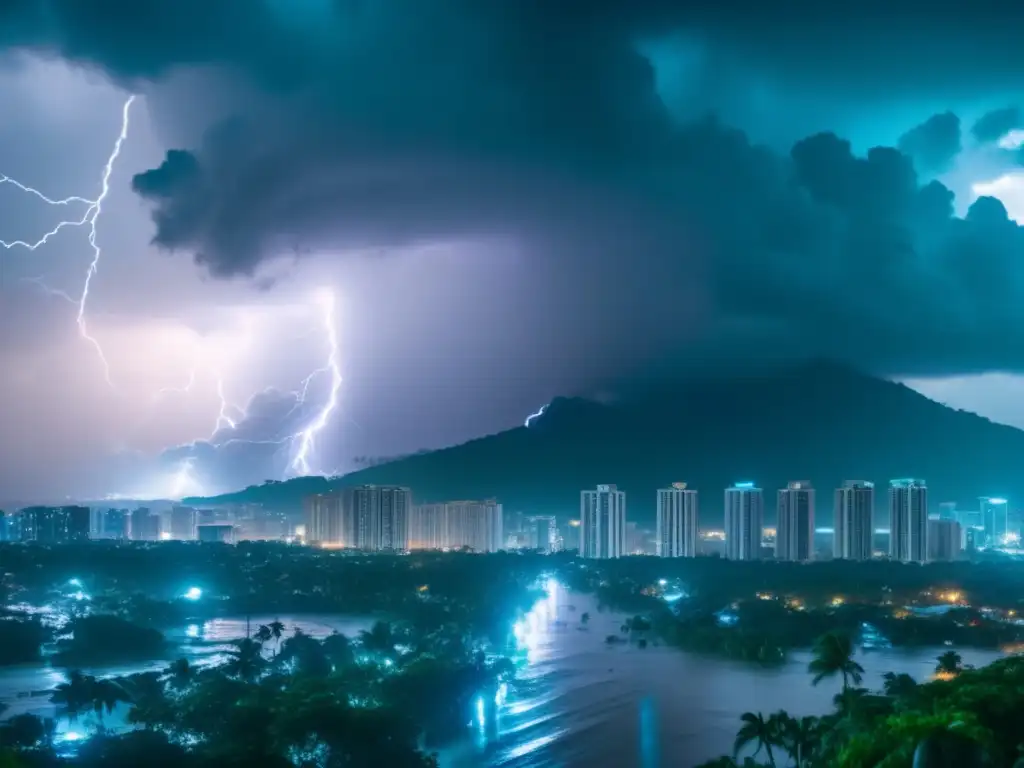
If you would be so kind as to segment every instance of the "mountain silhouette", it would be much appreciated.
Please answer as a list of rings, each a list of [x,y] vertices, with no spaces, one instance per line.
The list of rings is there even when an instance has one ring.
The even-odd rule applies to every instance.
[[[495,497],[509,510],[576,517],[581,489],[612,482],[627,493],[628,517],[643,525],[653,525],[656,490],[679,480],[700,491],[702,523],[721,524],[723,489],[737,481],[752,481],[765,490],[768,519],[774,517],[775,491],[791,480],[811,481],[818,490],[818,524],[831,525],[833,489],[849,478],[875,481],[879,486],[875,510],[880,522],[885,516],[884,487],[892,477],[918,477],[928,481],[930,505],[956,500],[963,509],[977,509],[977,495],[1024,496],[1024,432],[969,413],[950,409],[898,383],[877,379],[829,361],[816,361],[727,378],[701,377],[647,391],[609,405],[579,398],[556,398],[530,425],[364,469],[336,479],[306,478],[251,487],[239,493],[203,500],[207,503],[249,502],[296,510],[305,496],[332,488],[361,484],[401,484],[412,488],[416,502]]]

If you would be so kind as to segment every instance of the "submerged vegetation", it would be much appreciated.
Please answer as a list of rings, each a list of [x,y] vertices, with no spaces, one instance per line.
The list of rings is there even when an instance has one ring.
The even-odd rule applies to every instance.
[[[853,658],[854,646],[848,636],[833,632],[819,639],[808,669],[815,685],[828,678],[841,678],[843,687],[834,700],[834,710],[822,716],[795,718],[783,710],[769,715],[750,712],[742,714],[733,754],[705,763],[703,768],[720,768],[761,766],[811,768],[975,768],[1004,766],[1018,768],[1022,744],[1019,714],[1024,710],[1024,657],[1011,656],[979,669],[964,668],[958,654],[951,650],[938,657],[935,681],[919,683],[906,674],[886,674],[883,690],[876,693],[860,687],[863,671]]]
[[[1012,657],[979,670],[966,667],[953,649],[936,658],[934,682],[920,683],[904,673],[887,675],[882,692],[867,691],[853,648],[877,637],[895,646],[999,646],[1020,640],[1016,596],[1024,583],[1006,564],[904,566],[885,563],[802,565],[626,558],[616,561],[583,561],[568,555],[430,553],[396,556],[324,552],[279,544],[122,546],[94,543],[64,547],[0,547],[6,574],[0,586],[6,602],[0,616],[0,665],[44,660],[69,670],[66,681],[50,692],[57,719],[21,714],[0,721],[0,768],[48,768],[52,766],[316,766],[432,766],[435,750],[466,733],[467,727],[492,728],[495,708],[515,686],[514,672],[521,640],[513,626],[542,596],[543,577],[553,575],[571,590],[593,594],[599,608],[627,615],[620,624],[596,623],[608,646],[665,645],[768,665],[782,663],[792,648],[813,648],[808,682],[841,686],[832,711],[817,718],[754,712],[742,715],[735,753],[710,765],[887,768],[933,768],[936,754],[959,767],[1013,765],[1021,739],[1015,729],[1024,705],[1024,660]],[[259,617],[213,666],[180,657],[172,632],[220,616]],[[303,614],[359,615],[366,618],[364,631],[318,637],[268,617]],[[94,665],[144,660],[155,670],[105,679],[88,674]],[[581,612],[574,628],[559,618],[553,624],[583,632],[594,629],[591,613]]]
[[[519,646],[513,626],[545,593],[538,585],[546,560],[530,556],[429,555],[410,557],[336,557],[282,546],[252,547],[240,574],[223,574],[225,562],[235,561],[237,550],[219,547],[215,557],[198,547],[178,547],[184,569],[201,559],[208,565],[184,577],[163,573],[171,588],[152,582],[152,568],[135,576],[121,573],[118,558],[133,561],[148,550],[112,548],[106,564],[88,572],[50,562],[40,570],[25,553],[47,560],[47,551],[24,548],[8,579],[7,617],[0,621],[0,639],[13,641],[4,658],[16,661],[47,657],[55,665],[73,669],[51,694],[57,720],[21,714],[0,721],[0,766],[47,767],[60,764],[91,766],[242,766],[435,766],[434,749],[464,732],[471,721],[486,729],[513,681]],[[102,679],[77,670],[97,664],[165,658],[173,651],[160,629],[171,629],[176,621],[199,621],[228,612],[242,600],[235,589],[244,589],[245,605],[258,612],[272,605],[291,615],[316,600],[336,608],[372,604],[382,608],[358,635],[331,634],[319,639],[277,620],[255,625],[211,666],[199,666],[182,657],[161,670]],[[158,565],[163,558],[154,547],[148,551]]]

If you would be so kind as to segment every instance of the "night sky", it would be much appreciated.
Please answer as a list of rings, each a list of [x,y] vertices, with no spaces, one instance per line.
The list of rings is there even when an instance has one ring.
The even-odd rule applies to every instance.
[[[54,206],[10,183],[0,184],[0,240],[35,242],[65,219],[86,223],[65,227],[40,248],[0,250],[0,499],[207,493],[305,471],[342,472],[361,460],[447,445],[510,427],[558,394],[614,396],[627,383],[735,363],[826,355],[910,384],[943,402],[1024,427],[1024,230],[1024,170],[1017,137],[1024,137],[1022,18],[977,4],[972,11],[906,2],[860,3],[843,12],[826,3],[682,3],[665,0],[10,0],[0,4],[0,172],[53,198],[96,199],[131,94],[128,128],[95,223],[101,256],[79,324],[79,305],[92,251],[88,201]],[[334,368],[344,379],[329,413]]]

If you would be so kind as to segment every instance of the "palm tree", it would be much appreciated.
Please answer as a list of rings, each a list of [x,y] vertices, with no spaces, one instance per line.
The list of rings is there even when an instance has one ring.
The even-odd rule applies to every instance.
[[[272,639],[274,639],[276,643],[275,650],[275,656],[280,647],[282,636],[285,630],[285,625],[277,619],[276,619],[268,625]]]
[[[883,691],[886,696],[897,699],[908,699],[916,693],[917,689],[917,683],[912,676],[905,673],[895,674],[891,672],[887,672],[883,676],[884,681],[883,686]]]
[[[92,709],[97,716],[102,729],[104,713],[108,714],[112,713],[118,703],[131,703],[132,700],[127,691],[119,684],[110,680],[102,679],[93,681],[91,688]]]
[[[796,768],[801,768],[811,757],[819,740],[820,721],[814,717],[794,718],[783,710],[771,716],[769,723],[775,722],[781,745],[794,761]]]
[[[69,673],[67,681],[56,686],[51,696],[50,701],[58,706],[67,718],[69,723],[75,722],[79,714],[91,707],[93,699],[92,694],[92,688],[96,681],[94,677],[84,675],[80,670],[75,670]]]
[[[270,629],[267,625],[260,625],[252,637],[252,639],[262,645],[270,640],[272,636],[272,633]]]
[[[935,669],[936,674],[942,676],[955,676],[959,674],[963,671],[962,658],[957,652],[951,650],[945,652],[938,657]]]
[[[122,682],[133,702],[127,718],[129,723],[141,725],[147,730],[153,730],[171,721],[174,714],[172,707],[165,694],[164,686],[159,673],[141,673],[126,678]]]
[[[235,650],[228,652],[230,658],[224,666],[226,674],[240,679],[250,683],[258,677],[266,662],[262,655],[262,647],[260,643],[250,638],[245,638],[235,643]]]
[[[763,748],[766,752],[771,767],[776,765],[772,749],[773,744],[778,743],[777,739],[778,735],[776,731],[777,723],[770,718],[766,721],[761,713],[746,712],[741,715],[742,726],[736,736],[733,755],[738,756],[739,752],[752,743],[756,743],[757,747],[752,755],[756,756]]]
[[[851,637],[847,634],[839,632],[830,632],[818,638],[813,649],[814,656],[807,669],[814,677],[811,684],[816,685],[825,679],[838,675],[842,676],[844,691],[849,688],[851,682],[855,685],[859,685],[863,678],[864,668],[853,659],[854,647]]]

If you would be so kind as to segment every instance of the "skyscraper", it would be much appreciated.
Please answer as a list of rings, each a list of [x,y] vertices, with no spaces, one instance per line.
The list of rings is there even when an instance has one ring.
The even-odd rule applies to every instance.
[[[1008,503],[1005,498],[991,497],[980,497],[981,524],[984,529],[985,538],[987,547],[998,547],[1003,545],[1008,531]]]
[[[585,490],[581,492],[580,513],[580,557],[602,559],[622,557],[625,553],[625,532],[626,502],[625,493],[618,490],[615,485],[598,485],[595,490]]]
[[[903,562],[926,562],[928,553],[927,538],[928,526],[927,488],[924,480],[908,479],[890,480],[889,495],[890,539],[889,552],[891,558]]]
[[[656,554],[662,557],[696,557],[698,549],[699,518],[698,493],[696,489],[688,489],[686,483],[673,483],[670,488],[659,489],[657,493]]]
[[[928,520],[928,560],[933,561],[950,561],[959,559],[962,548],[962,530],[960,524],[956,520],[944,519]]]
[[[322,494],[318,494],[305,499],[305,543],[314,545],[330,547],[340,547],[351,546],[346,540],[346,531],[341,493],[336,492]]]
[[[411,491],[403,487],[366,485],[314,496],[306,498],[306,542],[323,546],[353,548],[369,551],[405,551],[409,545],[409,512],[411,508]]]
[[[732,487],[725,490],[725,518],[726,558],[734,560],[756,560],[761,558],[761,544],[763,533],[763,494],[761,489],[748,482],[736,484]]]
[[[343,507],[351,523],[352,538],[350,546],[369,551],[393,550],[404,551],[408,548],[408,514],[411,507],[411,491],[407,488],[401,487],[368,485],[345,490]]]
[[[447,505],[443,503],[416,505],[411,512],[409,523],[409,550],[441,550],[449,547],[447,533]]]
[[[479,553],[496,552],[505,548],[502,505],[494,499],[479,501],[469,500],[419,505],[412,508],[409,520],[408,549],[467,549]]]
[[[787,488],[778,490],[776,538],[775,545],[775,558],[779,560],[801,562],[809,561],[813,555],[813,546],[815,511],[815,493],[809,482],[800,481],[789,483]]]
[[[834,541],[833,556],[838,559],[862,561],[871,559],[873,551],[874,484],[868,481],[847,481],[842,488],[837,489],[835,493]]]
[[[54,507],[34,506],[21,510],[21,541],[43,544],[54,544],[88,540],[91,526],[91,510],[87,507],[76,506]]]
[[[555,516],[530,516],[527,521],[527,546],[531,549],[539,550],[543,553],[550,553],[555,551],[555,544],[557,537],[557,528]]]
[[[133,510],[130,514],[130,531],[131,539],[135,541],[159,541],[161,529],[160,517],[148,508],[141,507]]]
[[[458,501],[450,502],[445,505],[446,526],[446,547],[452,549],[467,548],[477,553],[497,552],[504,548],[503,507],[495,499],[479,501]]]
[[[180,505],[176,505],[171,508],[170,515],[170,538],[175,540],[190,541],[196,539],[196,529],[198,518],[196,508]]]

